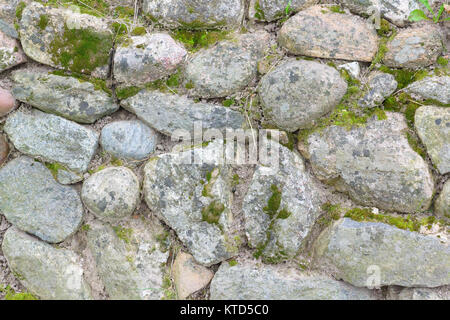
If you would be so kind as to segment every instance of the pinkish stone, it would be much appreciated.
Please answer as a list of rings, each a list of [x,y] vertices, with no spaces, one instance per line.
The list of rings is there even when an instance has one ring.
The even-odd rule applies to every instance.
[[[20,47],[17,40],[0,31],[0,72],[1,72],[22,63],[26,62],[26,57],[24,53]]]
[[[0,88],[0,118],[8,113],[14,108],[15,104],[15,100],[11,93],[7,90]]]

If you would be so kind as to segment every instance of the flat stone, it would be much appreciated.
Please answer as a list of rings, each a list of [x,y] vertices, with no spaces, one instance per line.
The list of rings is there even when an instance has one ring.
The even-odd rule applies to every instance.
[[[425,210],[430,206],[433,195],[434,185],[431,173],[426,163],[417,153],[412,150],[404,133],[407,127],[403,114],[386,112],[387,120],[378,120],[377,115],[368,120],[365,125],[348,130],[344,127],[333,125],[312,134],[308,138],[308,152],[313,171],[317,178],[332,185],[336,190],[347,193],[356,202],[367,206],[371,206],[390,211],[412,213]]]
[[[5,32],[0,31],[0,72],[4,71],[20,64],[26,62],[26,57],[24,53],[20,47],[17,40],[9,36]]]
[[[4,116],[13,110],[16,102],[10,91],[6,90],[7,89],[0,88],[0,117]]]
[[[314,121],[332,110],[341,100],[347,90],[347,84],[340,76],[339,72],[333,68],[317,62],[313,61],[289,59],[275,68],[263,77],[260,83],[259,91],[262,107],[266,121],[284,130],[292,132],[302,128],[306,128],[312,126]]]
[[[10,223],[25,231],[51,243],[58,243],[75,233],[81,223],[83,214],[83,207],[78,193],[70,187],[60,185],[54,179],[50,171],[42,164],[30,158],[23,156],[10,161],[0,169],[0,210]]]
[[[197,1],[185,0],[143,0],[143,13],[152,20],[169,28],[178,29],[200,29],[227,28],[239,28],[242,19],[244,15],[245,8],[245,4],[243,0],[201,0]]]
[[[102,128],[100,143],[105,151],[117,158],[131,160],[142,160],[147,158],[150,154],[154,152],[158,139],[157,133],[152,129],[139,120],[132,120],[128,121],[118,121],[110,123]]]
[[[121,101],[121,106],[134,114],[145,123],[156,130],[166,135],[170,135],[180,130],[184,130],[192,133],[195,122],[201,122],[204,129],[218,129],[224,132],[226,128],[238,129],[243,127],[245,123],[244,117],[241,113],[222,106],[209,103],[197,103],[192,100],[182,96],[149,90],[142,90],[137,95]]]
[[[321,58],[327,58],[370,62],[374,57],[378,48],[378,38],[374,26],[373,26],[360,17],[349,14],[336,13],[331,11],[329,6],[321,5],[317,5],[301,11],[286,21],[283,25],[279,33],[279,43],[292,54],[303,55]]]
[[[442,32],[438,26],[430,23],[431,24],[415,25],[409,28],[400,30],[396,36],[392,40],[387,43],[387,51],[383,59],[383,63],[389,67],[402,68],[408,68],[415,69],[429,66],[434,63],[438,57],[443,53],[443,43],[444,39]]]
[[[450,180],[448,180],[444,185],[442,190],[435,202],[435,213],[436,213],[442,217],[447,217],[445,218],[450,219]]]
[[[405,88],[405,92],[411,93],[420,97],[423,99],[432,99],[437,101],[443,104],[450,105],[450,76],[434,76],[432,77],[427,77],[421,80],[412,83]]]
[[[286,16],[286,10],[289,14],[294,12],[294,13],[306,8],[318,2],[317,0],[250,0],[249,13],[249,18],[261,21],[273,21],[277,20]]]
[[[43,111],[55,114],[80,123],[92,123],[101,118],[118,110],[119,106],[114,101],[111,95],[100,89],[95,88],[93,83],[86,81],[81,81],[73,77],[55,75],[44,72],[31,72],[24,70],[20,70],[13,73],[12,77],[15,83],[12,91],[16,99],[31,105]]]
[[[125,167],[109,167],[94,174],[84,181],[81,193],[82,200],[86,207],[96,216],[101,220],[110,221],[116,221],[131,215],[138,205],[140,193],[139,190],[140,185],[137,177],[131,170]]]
[[[212,280],[210,290],[210,300],[370,300],[375,298],[371,291],[366,289],[353,287],[343,282],[334,280],[330,277],[316,273],[311,273],[301,272],[296,269],[290,268],[283,268],[278,269],[269,265],[256,265],[250,262],[244,263],[239,263],[235,266],[231,266],[226,262],[222,264]]]
[[[441,174],[445,174],[450,172],[450,109],[445,107],[423,106],[416,110],[414,124],[418,135],[425,146],[432,161]]]
[[[382,104],[387,97],[394,93],[397,88],[398,84],[393,75],[385,73],[376,73],[371,75],[368,83],[368,89],[364,96],[358,101],[359,105],[364,108],[373,108],[378,106]]]
[[[315,264],[331,273],[335,278],[343,280],[358,287],[372,286],[371,280],[375,280],[379,286],[396,285],[407,287],[435,287],[450,284],[450,247],[443,243],[437,238],[413,232],[403,230],[396,227],[381,223],[367,222],[357,222],[344,217],[322,233],[314,245]],[[370,274],[379,275],[379,279],[370,279]]]
[[[16,275],[16,277],[28,291],[37,296],[43,300],[90,300],[92,298],[89,286],[84,279],[81,258],[71,250],[60,248],[56,248],[48,244],[26,234],[11,226],[6,232],[3,239],[2,248],[3,253],[7,260],[10,268]]]
[[[9,146],[7,141],[5,137],[1,134],[0,135],[0,166],[5,162],[9,154]]]
[[[57,162],[76,172],[82,173],[86,171],[91,160],[97,148],[98,137],[97,133],[73,122],[57,116],[44,113],[35,109],[29,112],[22,109],[17,111],[8,117],[4,129],[14,146],[23,153],[35,157],[39,157],[49,162]]]
[[[114,77],[117,82],[129,86],[139,86],[165,77],[175,72],[179,64],[183,62],[187,54],[183,46],[176,42],[172,37],[165,33],[154,33],[141,36],[130,37],[129,41],[119,46],[116,50],[114,57]]]

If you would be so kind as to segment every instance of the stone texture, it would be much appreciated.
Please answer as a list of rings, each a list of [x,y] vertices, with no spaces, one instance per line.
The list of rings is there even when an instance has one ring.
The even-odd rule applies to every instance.
[[[435,205],[434,210],[436,214],[448,218],[446,219],[450,219],[450,180],[448,180],[444,185],[442,190],[435,202]]]
[[[434,76],[432,77],[428,77],[418,81],[414,82],[408,86],[404,91],[418,96],[423,99],[431,99],[436,100],[440,103],[450,105],[450,76]]]
[[[25,154],[35,157],[39,157],[49,162],[57,162],[76,172],[85,172],[97,148],[98,135],[92,130],[55,115],[47,114],[37,110],[33,110],[29,112],[21,109],[8,117],[4,129],[11,141],[18,150]]]
[[[5,233],[2,245],[2,250],[8,262],[10,268],[17,276],[16,276],[29,292],[36,295],[43,300],[85,300],[92,299],[90,289],[83,277],[83,271],[80,257],[72,251],[62,248],[55,248],[48,244],[38,240],[12,227]]]
[[[404,116],[399,113],[386,112],[387,120],[378,120],[377,116],[372,117],[365,125],[348,130],[344,127],[334,125],[312,134],[308,138],[308,151],[314,174],[320,179],[332,185],[339,191],[348,193],[353,200],[364,205],[371,206],[386,210],[412,213],[425,210],[429,207],[432,199],[434,185],[431,173],[425,161],[415,152],[411,148],[404,133],[407,128]]]
[[[183,46],[174,41],[171,36],[165,33],[156,33],[130,37],[129,41],[117,47],[114,57],[114,77],[117,82],[129,86],[139,86],[165,77],[175,72],[179,64],[183,62],[187,54]]]
[[[389,287],[388,296],[388,300],[450,300],[450,292],[448,286],[437,288],[407,288]]]
[[[80,123],[92,123],[99,119],[116,111],[119,107],[110,95],[100,89],[95,88],[94,84],[87,81],[81,81],[73,77],[53,75],[45,72],[32,72],[20,70],[13,73],[13,79],[15,83],[12,91],[16,99],[29,104],[43,111],[55,114]]]
[[[216,46],[199,52],[190,59],[186,65],[184,74],[186,82],[194,87],[190,91],[191,95],[208,98],[221,97],[225,97],[242,90],[257,76],[257,70],[258,60],[263,57],[264,53],[269,47],[269,33],[262,31],[260,32],[245,34],[238,37],[237,39],[219,42]]]
[[[259,91],[262,107],[266,121],[279,127],[280,129],[292,132],[302,128],[310,127],[314,121],[332,110],[340,101],[346,92],[347,88],[347,84],[340,76],[338,71],[331,67],[312,61],[290,59],[275,68],[269,73],[263,77],[260,83]]]
[[[207,268],[196,263],[193,257],[189,254],[182,252],[180,252],[175,260],[172,271],[175,284],[177,290],[178,298],[181,299],[186,299],[190,295],[198,291],[207,286],[215,274]]]
[[[442,243],[439,239],[414,232],[406,231],[383,223],[359,222],[346,218],[340,220],[323,232],[315,243],[314,254],[316,265],[329,270],[333,276],[359,287],[371,285],[369,268],[375,266],[379,268],[379,286],[398,285],[406,287],[435,287],[450,284],[450,247]]]
[[[73,11],[69,8],[52,8],[33,1],[23,11],[19,26],[20,39],[23,49],[27,56],[36,61],[57,68],[69,70],[74,72],[90,74],[99,78],[107,78],[110,52],[113,46],[114,35],[106,19],[100,18],[87,14],[83,14]],[[91,57],[88,61],[85,57],[86,53]]]
[[[26,57],[19,45],[16,39],[12,38],[0,30],[0,73],[8,69],[25,62],[26,61]]]
[[[208,266],[218,263],[229,258],[236,253],[232,243],[233,239],[230,234],[230,229],[233,219],[231,211],[232,201],[230,179],[231,170],[228,165],[223,165],[223,145],[221,140],[216,140],[204,148],[199,147],[184,152],[163,154],[149,161],[144,170],[144,186],[143,191],[147,205],[154,213],[176,232],[179,238],[198,262],[203,265]],[[194,164],[189,161],[192,156],[195,160]]]
[[[227,263],[223,263],[216,273],[212,281],[210,289],[212,300],[369,300],[375,298],[371,292],[366,289],[353,287],[343,282],[335,280],[327,276],[316,273],[311,273],[301,272],[295,269],[277,269],[268,265],[255,265],[251,263],[240,263],[235,266],[231,266]]]
[[[147,220],[135,219],[127,220],[125,226],[118,229],[124,228],[131,231],[130,238],[119,238],[113,229],[109,225],[96,222],[92,223],[87,233],[87,245],[93,256],[97,271],[105,287],[105,290],[111,300],[158,300],[162,298],[164,294],[163,284],[164,266],[169,256],[169,252],[162,252],[158,242],[155,239],[153,227]]]
[[[373,75],[371,75],[368,84],[368,89],[364,96],[358,101],[359,105],[364,108],[371,108],[376,107],[382,104],[385,99],[395,92],[397,88],[398,84],[393,75],[385,73],[376,73]]]
[[[221,27],[230,28],[238,28],[244,15],[245,5],[243,0],[199,0],[195,1],[191,0],[144,0],[143,5],[143,13],[152,20],[167,27],[176,29],[180,28],[185,29],[208,29]]]
[[[418,135],[425,146],[432,161],[441,174],[445,174],[450,172],[450,109],[445,107],[423,106],[416,110],[414,124]]]
[[[288,13],[297,12],[310,6],[317,3],[319,0],[251,0],[249,8],[249,18],[264,21],[273,21],[282,18],[286,16],[286,10],[288,10]]]
[[[57,172],[55,178],[58,182],[64,185],[68,185],[77,183],[81,181],[84,179],[83,175],[79,173],[73,172],[64,168],[60,168]]]
[[[245,119],[241,113],[222,106],[209,103],[195,103],[194,101],[183,96],[168,94],[157,91],[144,90],[132,97],[121,101],[121,106],[133,113],[140,119],[148,125],[160,132],[169,135],[173,134],[176,130],[184,130],[192,133],[195,122],[201,122],[204,129],[218,129],[224,131],[226,127],[235,129],[244,127]]]
[[[414,69],[428,66],[434,63],[441,54],[443,50],[443,42],[444,38],[441,31],[437,25],[429,23],[430,24],[414,25],[409,28],[401,30],[392,40],[387,43],[387,51],[383,59],[383,63],[389,67],[402,68],[409,68]]]
[[[53,243],[58,243],[75,233],[81,223],[83,212],[82,204],[78,193],[70,187],[59,185],[54,179],[50,171],[41,163],[27,157],[20,157],[9,162],[0,169],[0,210],[10,223],[27,232],[35,235],[45,241]]]
[[[337,67],[338,70],[343,70],[347,71],[349,75],[356,79],[358,79],[361,71],[359,63],[355,61],[355,62],[346,63],[338,66]]]
[[[131,160],[142,160],[148,157],[152,153],[154,152],[158,138],[157,133],[152,129],[139,120],[132,120],[128,121],[119,121],[113,122],[102,128],[100,143],[104,150],[117,158]]]
[[[317,5],[302,11],[292,17],[284,23],[279,33],[279,43],[292,54],[303,55],[321,58],[328,58],[370,62],[374,57],[378,48],[378,38],[374,27],[361,18],[357,16],[332,12],[328,6],[321,6]]]
[[[277,263],[291,258],[296,255],[319,215],[321,214],[321,205],[324,201],[323,192],[306,171],[303,161],[299,155],[282,146],[275,146],[276,141],[271,143],[275,150],[279,150],[279,169],[270,173],[269,163],[263,162],[257,167],[244,199],[242,209],[244,214],[246,235],[250,246],[257,249],[258,255],[262,255],[264,262]],[[278,208],[274,203],[279,191],[279,199]],[[283,217],[283,210],[289,212]]]
[[[9,152],[9,146],[7,141],[5,137],[0,132],[0,166],[5,162],[8,156]]]
[[[9,113],[15,106],[15,100],[10,91],[0,88],[0,117],[2,117]]]

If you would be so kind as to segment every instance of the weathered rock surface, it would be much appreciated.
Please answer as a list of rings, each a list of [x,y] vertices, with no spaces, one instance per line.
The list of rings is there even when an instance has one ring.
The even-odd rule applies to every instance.
[[[437,288],[399,288],[391,289],[394,287],[389,287],[390,289],[388,293],[388,299],[391,300],[450,300],[450,292],[448,286]]]
[[[420,138],[427,150],[427,152],[430,156],[433,163],[442,175],[450,172],[450,109],[445,107],[423,106],[416,110],[414,124],[417,132]]]
[[[129,42],[127,42],[117,48],[114,57],[114,77],[117,82],[129,86],[139,86],[165,77],[175,72],[179,64],[183,62],[187,52],[182,45],[178,44],[172,37],[165,33],[155,33],[141,36],[130,37]]]
[[[26,57],[19,45],[16,39],[12,38],[0,30],[0,72],[4,72],[3,71],[20,64],[26,61]]]
[[[313,61],[290,59],[275,68],[271,72],[264,76],[260,82],[259,93],[265,118],[270,123],[275,125],[281,129],[292,132],[312,125],[314,121],[333,109],[341,100],[347,90],[347,84],[340,76],[339,72],[333,68]]]
[[[332,185],[339,191],[348,193],[353,200],[364,205],[377,207],[386,210],[412,213],[427,209],[430,205],[432,198],[434,185],[431,173],[425,161],[415,152],[410,147],[404,132],[407,128],[404,116],[398,113],[386,113],[387,120],[378,120],[376,116],[369,119],[366,125],[348,130],[344,127],[334,125],[312,134],[308,138],[308,150],[312,167],[316,177]]]
[[[309,6],[318,2],[317,0],[251,0],[249,8],[249,18],[264,21],[273,21],[284,17],[288,11],[288,13],[297,12],[308,7]]]
[[[31,2],[23,11],[19,26],[20,39],[23,49],[27,56],[41,63],[54,67],[80,73],[90,74],[99,78],[106,78],[108,74],[110,52],[113,46],[114,35],[110,27],[105,19],[86,14],[77,13],[68,8],[53,8],[49,6],[44,6],[37,2]]]
[[[143,5],[143,11],[151,20],[170,28],[195,29],[208,29],[220,27],[231,28],[238,28],[244,15],[245,5],[243,0],[200,0],[196,1],[188,0],[144,0]]]
[[[258,61],[263,56],[264,51],[268,49],[269,33],[262,31],[256,33],[252,33],[241,35],[238,39],[220,42],[216,46],[199,52],[188,62],[185,68],[185,77],[187,82],[193,87],[190,91],[191,95],[208,98],[221,97],[225,97],[243,89],[256,77]]]
[[[233,244],[233,240],[229,233],[233,218],[231,211],[232,202],[230,179],[231,172],[229,166],[223,164],[223,144],[221,140],[216,140],[204,148],[198,148],[178,153],[163,154],[149,161],[144,170],[144,196],[149,208],[177,233],[178,237],[186,246],[197,262],[207,266],[218,263],[229,258],[236,253]],[[193,156],[194,164],[190,161]]]
[[[55,114],[80,123],[92,123],[99,119],[116,111],[119,107],[110,95],[100,89],[96,89],[93,83],[85,81],[81,81],[73,77],[55,75],[44,72],[32,72],[20,70],[13,73],[13,78],[15,85],[12,91],[16,99],[29,104],[43,111]]]
[[[431,24],[419,25],[401,30],[392,40],[387,43],[387,51],[383,59],[384,64],[391,67],[402,68],[409,68],[414,69],[422,67],[426,67],[434,63],[441,54],[443,50],[443,44],[444,38],[438,26]]]
[[[24,286],[33,294],[44,300],[83,300],[92,299],[90,289],[83,277],[83,271],[80,257],[70,250],[61,248],[55,248],[20,231],[12,227],[5,233],[2,245],[2,250],[8,262],[10,269],[19,276],[17,277]]]
[[[83,180],[84,178],[82,174],[78,173],[68,170],[65,168],[59,168],[56,173],[55,178],[58,182],[64,185],[68,185],[77,183]]]
[[[60,185],[54,179],[50,171],[41,163],[27,157],[20,157],[9,162],[0,169],[0,210],[10,223],[27,232],[35,235],[45,241],[53,243],[58,243],[75,233],[81,223],[83,212],[82,204],[78,193],[70,187]]]
[[[439,239],[414,232],[406,231],[383,223],[359,222],[346,218],[340,220],[321,234],[315,244],[314,253],[317,265],[330,271],[334,277],[360,287],[372,285],[371,275],[375,276],[379,275],[379,286],[398,285],[408,287],[435,287],[450,284],[450,246],[441,243]],[[374,269],[380,271],[374,273]]]
[[[69,169],[78,172],[85,172],[97,148],[98,136],[95,132],[73,122],[55,115],[47,114],[37,110],[33,110],[29,112],[22,109],[17,111],[8,117],[4,129],[5,131],[16,148],[23,153],[35,157],[39,157],[49,162],[58,162],[65,166]]]
[[[119,238],[113,229],[108,225],[97,222],[91,224],[87,236],[87,244],[94,258],[97,270],[100,277],[110,298],[114,300],[158,300],[162,298],[164,293],[163,285],[164,265],[167,261],[169,252],[162,252],[159,245],[154,238],[157,234],[153,234],[151,227],[146,220],[134,219],[126,222],[126,230],[130,230],[130,238]],[[119,232],[124,227],[118,227]]]
[[[450,76],[435,76],[433,77],[428,77],[418,81],[414,82],[407,87],[405,91],[419,96],[424,99],[431,99],[436,100],[443,104],[450,104]]]
[[[7,141],[5,137],[0,133],[0,165],[1,165],[5,162],[7,157],[9,153],[9,146]]]
[[[310,273],[303,273],[294,269],[278,270],[268,265],[260,266],[256,266],[249,263],[231,266],[227,263],[223,263],[216,273],[211,283],[210,291],[212,300],[327,300],[363,300],[375,298],[370,290],[353,287],[345,283],[320,274]]]
[[[16,101],[15,100],[11,93],[7,90],[2,88],[0,88],[0,117],[2,117],[9,113],[11,111],[12,111],[15,106]]]
[[[343,70],[347,71],[349,75],[356,79],[359,78],[359,77],[361,70],[359,63],[355,61],[355,62],[346,63],[338,66],[337,67],[338,70]]]
[[[321,205],[323,201],[323,192],[306,171],[303,161],[299,155],[280,145],[275,147],[276,142],[271,142],[274,148],[279,147],[279,168],[270,175],[269,163],[263,163],[257,167],[251,183],[245,196],[242,209],[244,213],[246,234],[250,246],[257,249],[257,254],[262,256],[264,261],[274,263],[280,262],[294,257],[298,252],[304,240],[309,233],[316,219],[321,213]]]
[[[104,150],[114,156],[121,159],[136,160],[142,160],[148,157],[152,153],[154,152],[158,138],[157,133],[152,129],[139,120],[132,120],[128,121],[119,121],[113,122],[107,125],[102,129],[100,143]]]
[[[168,94],[157,91],[144,90],[132,97],[121,101],[121,106],[133,113],[140,119],[148,125],[160,132],[170,135],[179,130],[184,130],[192,133],[195,122],[201,122],[204,129],[218,129],[223,131],[227,128],[239,129],[244,126],[245,120],[242,114],[238,112],[222,106],[208,103],[195,103],[194,101],[183,96]]]
[[[178,298],[183,300],[193,293],[207,286],[215,274],[207,268],[196,263],[193,257],[189,254],[182,252],[180,252],[174,262],[172,271],[176,288],[177,290]]]
[[[365,108],[372,108],[381,105],[385,99],[387,97],[394,93],[397,88],[398,83],[393,75],[385,73],[378,73],[370,77],[368,84],[368,91],[358,102],[359,105]]]
[[[378,44],[378,40],[375,28],[360,17],[348,14],[337,13],[330,11],[330,6],[318,5],[301,11],[285,22],[279,33],[279,43],[291,53],[321,58],[329,58],[355,61],[362,61],[371,62],[377,52]]]
[[[448,180],[444,185],[442,190],[435,202],[435,211],[438,215],[446,217],[448,219],[450,219],[450,180]]]

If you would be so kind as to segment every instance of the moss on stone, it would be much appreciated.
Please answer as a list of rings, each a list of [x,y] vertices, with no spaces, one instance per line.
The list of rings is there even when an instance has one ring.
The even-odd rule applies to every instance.
[[[88,82],[94,85],[94,90],[100,90],[104,92],[110,96],[112,96],[112,91],[107,85],[106,81],[102,79],[95,78],[87,76],[87,75],[76,73],[68,73],[67,71],[61,70],[56,70],[49,72],[49,74],[58,75],[56,76],[72,77],[76,78],[81,82]]]
[[[209,31],[198,31],[180,30],[176,30],[172,32],[172,37],[176,40],[184,44],[186,49],[191,52],[195,52],[203,48],[209,47],[213,45],[219,41],[230,39],[230,31],[223,30]]]
[[[378,49],[377,53],[376,54],[369,67],[369,70],[371,70],[379,63],[384,59],[384,57],[388,50],[387,47],[388,42],[392,41],[398,32],[394,29],[392,31],[390,36],[384,35],[380,38]]]
[[[28,292],[18,292],[16,293],[9,285],[4,288],[0,288],[0,292],[6,293],[5,294],[5,300],[38,300],[38,298],[32,294]]]
[[[393,75],[398,83],[398,89],[402,89],[406,87],[413,82],[421,80],[424,78],[429,75],[428,71],[424,69],[415,71],[414,70],[402,69],[393,69],[386,66],[382,66],[378,69],[384,73],[388,73]]]
[[[217,200],[213,200],[210,204],[202,209],[202,217],[203,221],[205,221],[211,224],[216,224],[218,226],[221,215],[225,209],[225,206]]]
[[[121,89],[116,89],[115,93],[117,98],[120,100],[122,100],[126,99],[135,95],[140,91],[143,89],[135,86],[129,86],[131,87],[119,88]]]
[[[440,65],[443,66],[447,66],[448,64],[448,60],[441,56],[439,57],[438,58],[436,62]]]
[[[261,7],[259,0],[256,0],[255,3],[254,8],[255,12],[254,17],[259,20],[265,20],[265,16],[264,12]]]
[[[59,170],[67,170],[64,166],[58,163],[45,163],[45,165],[51,172],[55,180],[57,179],[58,174]]]
[[[228,265],[232,267],[238,265],[238,262],[235,260],[230,260],[228,263],[230,264]]]
[[[146,34],[146,30],[145,27],[141,26],[137,26],[139,27],[135,27],[131,32],[132,35],[135,36],[141,36]]]
[[[25,2],[22,1],[17,5],[15,14],[18,21],[20,21],[22,17],[23,11],[27,5]]]
[[[121,226],[114,226],[113,229],[119,239],[123,240],[125,243],[129,244],[131,243],[131,239],[133,232],[133,230],[128,228],[125,228]]]
[[[47,26],[49,22],[49,19],[47,15],[44,14],[40,15],[40,16],[38,25],[41,30],[45,30],[45,29]]]
[[[392,31],[392,29],[390,23],[385,19],[381,19],[380,22],[380,27],[381,28],[377,29],[377,34],[381,37],[385,37],[389,36],[389,35]]]
[[[332,12],[336,13],[345,14],[345,11],[338,5],[331,5],[333,6],[329,7],[329,10]]]

